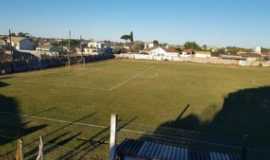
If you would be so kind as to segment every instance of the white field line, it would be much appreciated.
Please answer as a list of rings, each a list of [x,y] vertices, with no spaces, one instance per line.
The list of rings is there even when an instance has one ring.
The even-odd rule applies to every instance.
[[[151,66],[145,69],[145,70],[138,73],[123,81],[113,86],[108,90],[111,91],[112,91],[121,87],[131,81],[137,78],[142,75],[146,72],[152,69],[153,68],[155,67],[153,66]]]
[[[78,89],[91,90],[95,90],[106,91],[110,91],[109,89],[103,88],[86,87],[77,86],[73,84],[62,83],[61,85],[53,85],[49,84],[52,82],[47,82],[49,83],[45,85],[52,88],[54,88],[61,87],[73,89]],[[40,83],[27,81],[23,81],[22,80],[23,84],[32,85],[38,85],[36,86],[40,85]]]
[[[35,119],[39,120],[52,121],[50,122],[62,123],[74,125],[89,127],[100,128],[104,129],[110,127],[108,126],[98,125],[94,124],[79,122],[75,122],[58,119],[50,118],[47,117],[33,116],[25,114],[22,114],[23,117]],[[123,132],[136,134],[145,135],[156,136],[162,138],[162,137],[166,138],[172,137],[170,136],[165,136],[161,134],[151,133],[150,131],[150,133],[146,131],[135,130],[129,129],[124,129],[124,128],[120,130]],[[195,142],[203,143],[213,145],[226,147],[231,148],[239,148],[238,146],[230,145],[223,144],[219,143],[210,142],[202,140],[195,140]],[[194,139],[190,138],[185,138],[183,137],[180,139],[190,141],[194,141]],[[174,137],[173,137],[171,138],[176,138]]]

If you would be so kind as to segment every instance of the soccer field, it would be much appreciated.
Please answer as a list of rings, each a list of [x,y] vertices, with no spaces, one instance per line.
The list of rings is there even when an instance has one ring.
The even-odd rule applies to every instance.
[[[19,132],[27,141],[59,128],[59,124],[42,119],[26,118],[26,115],[54,119],[87,123],[103,126],[108,126],[111,113],[117,113],[123,121],[131,121],[125,127],[145,130],[150,128],[155,130],[161,127],[171,127],[199,131],[205,133],[214,133],[218,135],[239,136],[249,134],[251,146],[262,146],[270,143],[270,87],[270,68],[244,68],[233,66],[185,63],[120,60],[111,60],[95,63],[23,73],[13,74],[0,77],[0,111],[12,113],[12,115],[4,115],[0,118],[2,126],[0,132],[2,136],[18,136]],[[90,137],[100,132],[95,129],[77,127],[70,125],[61,130],[61,134],[65,134],[64,129],[76,140]],[[7,140],[3,138],[0,142],[1,146],[7,148],[14,147],[14,139]],[[96,153],[99,154],[109,147],[103,144]],[[71,149],[80,143],[70,141],[68,145]]]

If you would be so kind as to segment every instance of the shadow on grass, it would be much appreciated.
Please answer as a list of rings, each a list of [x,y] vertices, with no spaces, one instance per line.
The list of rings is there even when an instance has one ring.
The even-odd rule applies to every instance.
[[[3,76],[5,77],[0,77],[0,84],[0,88],[3,87],[9,86],[9,84],[5,82],[1,81],[2,80],[4,80],[12,78],[13,77],[7,76]]]
[[[69,132],[66,132],[58,134],[56,136],[50,139],[46,142],[44,144],[44,154],[50,154],[50,153],[55,151],[59,149],[59,147],[61,151],[62,149],[61,147],[78,137],[81,133],[80,132],[75,134],[73,134]],[[36,157],[38,152],[38,146],[37,146],[32,149],[24,154],[25,157],[30,160],[33,159],[33,160],[37,158]]]
[[[87,159],[86,157],[93,151],[102,145],[107,144],[107,142],[105,142],[109,139],[110,133],[109,134],[110,128],[110,126],[107,127],[102,129],[89,138],[87,139],[80,139],[81,143],[74,147],[72,151],[66,153],[58,158],[59,160],[63,160],[63,159],[67,160],[74,159]],[[134,117],[125,122],[124,121],[120,121],[119,127],[118,130],[120,130],[124,128],[137,119],[137,117]]]
[[[140,138],[144,140],[165,140],[172,142],[179,142],[185,144],[190,148],[197,148],[208,149],[213,146],[206,147],[204,143],[213,144],[220,144],[223,146],[235,146],[240,151],[244,135],[249,135],[245,141],[245,142],[249,148],[253,150],[249,157],[257,156],[256,151],[260,152],[261,159],[268,158],[265,154],[270,147],[270,87],[260,87],[258,88],[252,88],[239,90],[228,94],[225,98],[221,110],[216,113],[211,121],[202,121],[201,118],[194,114],[183,117],[183,115],[189,107],[188,104],[175,120],[166,122],[162,124],[155,130],[153,135],[145,135]],[[208,114],[209,109],[214,106],[211,106],[203,113]],[[215,146],[211,149],[216,149]]]
[[[0,145],[2,145],[10,142],[24,136],[44,128],[48,125],[43,124],[31,127],[27,127],[28,122],[23,122],[22,118],[21,117],[19,108],[18,103],[15,98],[11,97],[7,97],[2,95],[0,95]]]
[[[269,146],[270,142],[270,87],[260,87],[258,88],[244,89],[230,94],[225,98],[222,110],[217,113],[212,121],[209,125],[212,125],[211,130],[219,133],[230,134],[242,135],[247,134],[248,136],[248,143],[254,146],[260,145],[264,145]]]
[[[23,122],[20,111],[18,102],[17,102],[16,98],[3,95],[0,95],[0,145],[2,145],[13,141],[21,137],[34,132],[41,129],[45,128],[47,125],[44,124],[30,127],[26,127],[29,122]],[[8,84],[0,81],[0,87],[4,87],[10,85]],[[0,80],[6,79],[11,77],[0,77]]]

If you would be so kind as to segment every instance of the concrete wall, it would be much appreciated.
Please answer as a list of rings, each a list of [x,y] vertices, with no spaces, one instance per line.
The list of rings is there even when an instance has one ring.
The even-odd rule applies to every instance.
[[[256,60],[252,59],[246,60],[240,60],[224,59],[216,57],[208,57],[204,58],[192,56],[181,56],[181,55],[177,57],[157,56],[148,55],[136,54],[118,54],[120,55],[115,55],[116,58],[134,59],[141,60],[150,60],[163,61],[167,60],[170,61],[187,62],[202,63],[207,64],[205,63],[214,64],[235,65],[244,66],[270,66],[270,61],[260,62]]]

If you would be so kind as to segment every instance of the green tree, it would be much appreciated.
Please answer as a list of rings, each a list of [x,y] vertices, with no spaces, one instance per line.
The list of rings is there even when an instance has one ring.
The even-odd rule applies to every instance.
[[[211,51],[211,56],[218,57],[221,55],[227,54],[226,53],[225,48],[220,48],[216,50],[212,52]]]
[[[142,42],[134,42],[131,48],[133,52],[138,52],[144,49],[144,43]]]
[[[11,36],[16,36],[16,33],[12,32],[14,33],[11,33]]]
[[[20,32],[18,34],[19,37],[30,37],[30,33]]]
[[[263,53],[268,52],[270,52],[270,49],[268,48],[262,48],[261,50]]]
[[[205,43],[202,47],[202,49],[206,51],[208,48],[206,44]]]
[[[127,41],[131,39],[130,35],[122,35],[120,39]]]
[[[132,44],[134,41],[133,31],[132,33],[131,31],[130,36],[130,40]]]
[[[155,47],[159,46],[159,41],[158,40],[154,40],[153,42],[154,46]]]
[[[184,46],[185,49],[190,49],[197,50],[201,50],[201,47],[195,42],[194,42],[189,41],[185,43]]]
[[[132,42],[133,44],[134,40],[133,32],[130,32],[130,34],[126,34],[121,36],[120,39],[122,39],[126,41],[130,40],[131,44]]]
[[[72,39],[70,40],[66,39],[62,41],[62,45],[66,47],[69,47],[69,42],[70,44],[70,48],[72,49],[78,47],[80,47],[80,40]]]

